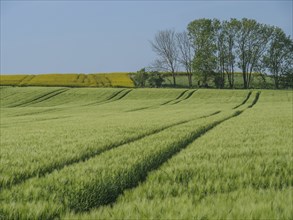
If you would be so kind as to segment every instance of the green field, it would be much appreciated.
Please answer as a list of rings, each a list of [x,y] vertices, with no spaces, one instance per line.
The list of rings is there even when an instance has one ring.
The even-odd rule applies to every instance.
[[[293,92],[281,90],[254,90],[168,89],[95,88],[39,87],[0,87],[0,209],[0,219],[192,219],[293,219],[292,197],[293,187],[292,138],[293,120],[292,116]]]

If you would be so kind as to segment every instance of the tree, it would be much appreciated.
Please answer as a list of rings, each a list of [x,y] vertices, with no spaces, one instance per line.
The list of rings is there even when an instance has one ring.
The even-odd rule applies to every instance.
[[[236,36],[238,47],[237,54],[239,58],[238,66],[242,71],[243,81],[243,85],[245,89],[249,88],[252,78],[252,72],[256,70],[261,63],[262,57],[266,50],[268,45],[270,34],[271,36],[271,29],[266,25],[260,24],[255,21],[256,20],[243,18],[241,21],[237,21],[237,34],[237,38]]]
[[[164,82],[164,80],[160,73],[156,71],[152,71],[154,72],[149,73],[149,77],[148,80],[150,87],[157,87],[155,88],[161,87],[163,82]]]
[[[167,71],[171,72],[173,78],[173,82],[174,88],[176,85],[176,74],[178,66],[178,57],[179,53],[176,42],[176,35],[174,30],[162,30],[164,31],[159,31],[155,36],[154,40],[150,42],[153,50],[158,56],[158,58],[155,62],[154,65],[155,69],[157,69],[163,71]]]
[[[136,73],[132,76],[132,80],[133,79],[136,86],[141,87],[145,87],[145,84],[148,78],[148,75],[145,69],[145,68],[140,69],[142,70],[137,71],[137,73]]]
[[[236,57],[236,34],[238,29],[237,28],[238,21],[235,19],[230,19],[230,21],[225,21],[222,23],[223,37],[223,45],[222,49],[224,54],[224,58],[223,63],[225,72],[227,76],[228,81],[230,89],[234,88],[234,81]]]
[[[292,90],[293,86],[293,69],[291,65],[291,68],[286,70],[284,73],[284,74],[281,75],[280,86],[281,84],[282,88],[291,88]]]
[[[215,54],[217,47],[215,43],[215,23],[219,21],[216,20],[206,19],[199,19],[195,20],[188,24],[188,33],[192,40],[192,44],[196,52],[193,62],[193,67],[194,71],[200,74],[204,86],[208,87],[208,81],[209,77],[213,76],[217,66],[217,58]]]
[[[217,66],[215,74],[214,82],[217,88],[224,88],[225,82],[225,65],[227,58],[227,51],[225,43],[225,33],[223,27],[220,22],[221,21],[215,20],[214,23],[215,38],[216,48]]]
[[[193,71],[192,66],[192,62],[194,58],[195,53],[193,48],[191,40],[190,40],[187,32],[185,30],[184,32],[178,33],[176,35],[177,43],[179,51],[179,60],[178,58],[179,63],[183,66],[187,74],[188,79],[189,87],[192,87],[192,77]]]
[[[268,50],[264,57],[264,62],[265,66],[271,74],[275,84],[275,88],[279,90],[280,84],[281,81],[283,85],[283,86],[287,87],[289,85],[284,85],[284,82],[289,81],[290,81],[290,73],[292,76],[293,68],[293,43],[289,36],[285,36],[287,35],[279,28],[274,26],[273,31],[271,37],[270,45]],[[287,77],[287,80],[283,80],[286,79]]]

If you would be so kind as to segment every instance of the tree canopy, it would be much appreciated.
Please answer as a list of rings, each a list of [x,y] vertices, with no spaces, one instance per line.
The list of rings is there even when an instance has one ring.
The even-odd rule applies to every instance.
[[[224,88],[226,79],[230,88],[234,88],[234,73],[241,71],[243,83],[243,88],[247,89],[251,87],[251,83],[254,77],[254,73],[258,73],[265,82],[265,75],[273,78],[275,84],[275,88],[293,88],[292,78],[293,74],[293,42],[289,35],[288,37],[281,28],[257,22],[256,20],[244,18],[240,20],[233,18],[227,21],[220,21],[216,19],[208,19],[205,18],[192,21],[188,24],[187,31],[181,33],[177,33],[173,30],[169,30],[159,31],[151,43],[152,48],[158,57],[155,63],[158,70],[168,71],[172,73],[173,81],[173,85],[176,86],[176,72],[180,67],[186,71],[190,88],[192,85],[192,75],[197,77],[201,86],[208,87],[208,81],[213,78],[217,88]]]

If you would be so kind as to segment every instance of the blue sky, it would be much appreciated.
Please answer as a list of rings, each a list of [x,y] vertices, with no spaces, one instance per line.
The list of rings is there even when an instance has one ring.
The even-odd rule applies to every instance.
[[[222,20],[226,20],[232,17],[240,19],[244,17],[255,19],[259,22],[279,26],[288,34],[292,36],[292,1],[166,1],[31,1],[1,1],[1,74],[50,73],[82,73],[105,72],[126,72],[135,71],[150,64],[155,59],[155,55],[152,51],[149,42],[154,36],[157,31],[171,28],[182,32],[192,20],[203,18],[216,18]]]

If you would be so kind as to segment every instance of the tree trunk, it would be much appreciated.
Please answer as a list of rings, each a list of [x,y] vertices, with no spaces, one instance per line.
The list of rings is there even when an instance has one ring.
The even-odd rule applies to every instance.
[[[176,87],[176,77],[174,72],[172,73],[173,81],[173,86]]]
[[[232,89],[232,84],[231,73],[228,72],[227,75],[228,82],[229,84],[229,88]]]
[[[221,89],[223,89],[225,85],[225,74],[224,65],[222,65],[221,70],[220,76],[221,80],[221,84],[220,85]]]
[[[250,88],[250,85],[252,80],[252,76],[253,66],[251,66],[251,67],[248,74],[247,81],[247,88]]]
[[[221,83],[221,88],[223,89],[225,85],[225,74],[223,71],[221,78],[222,82]]]
[[[276,74],[273,78],[274,78],[275,86],[276,89],[279,89],[279,78]]]
[[[188,73],[188,78],[189,86],[191,89],[192,85],[192,74],[190,73]]]
[[[232,89],[234,89],[234,79],[235,75],[233,71],[232,73]]]
[[[228,72],[227,75],[228,80],[229,84],[229,88],[232,89],[234,88],[234,72]]]
[[[207,80],[208,76],[207,78],[207,73],[204,73],[203,82],[203,86],[206,87],[207,87]]]
[[[246,72],[243,72],[243,85],[244,89],[248,89],[247,81],[247,77]]]

